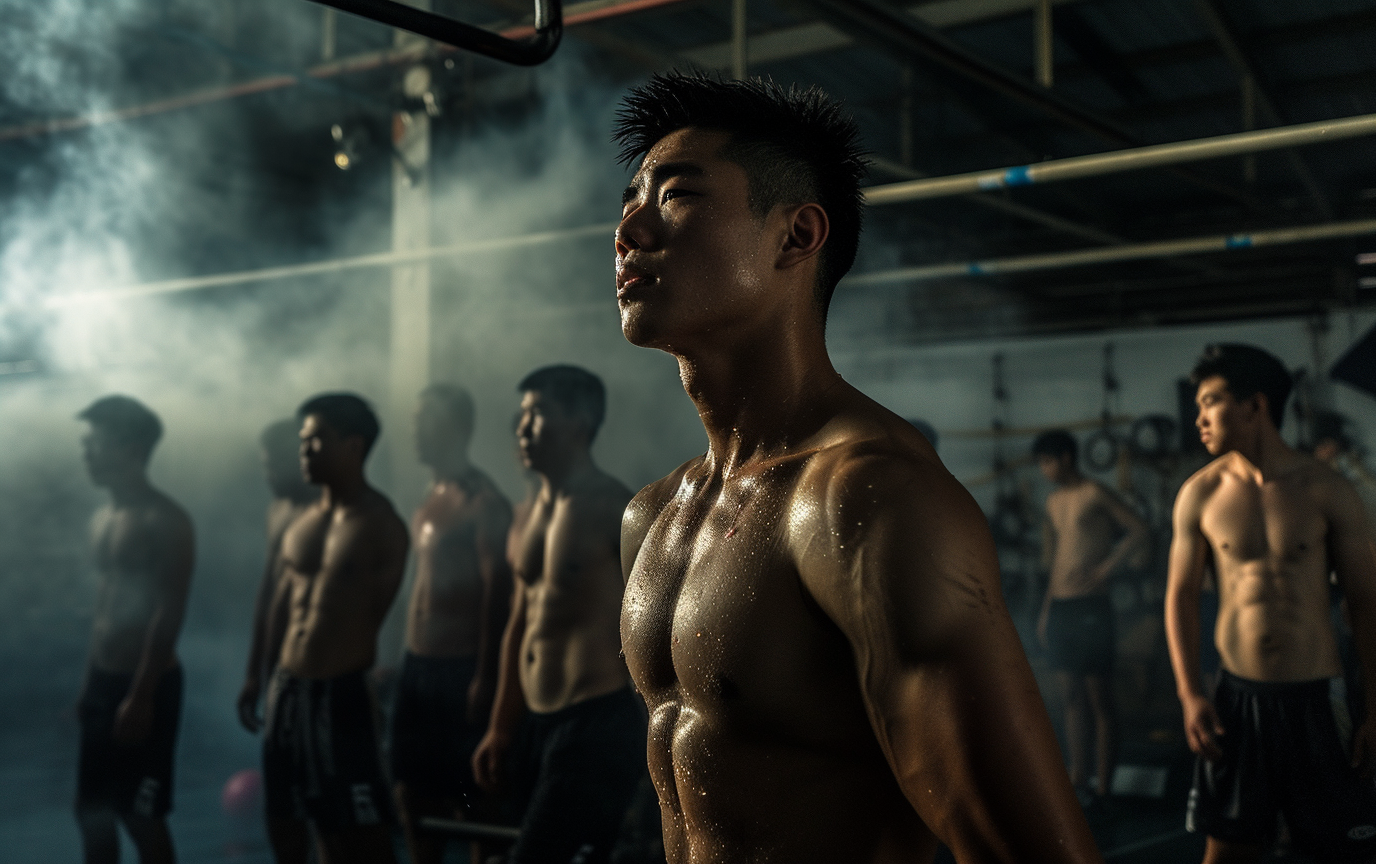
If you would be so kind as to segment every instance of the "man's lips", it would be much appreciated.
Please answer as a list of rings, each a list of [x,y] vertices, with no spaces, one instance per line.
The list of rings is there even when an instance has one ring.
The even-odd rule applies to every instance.
[[[645,270],[630,264],[623,264],[617,267],[616,278],[617,295],[619,299],[630,291],[650,285],[657,281],[657,277]]]

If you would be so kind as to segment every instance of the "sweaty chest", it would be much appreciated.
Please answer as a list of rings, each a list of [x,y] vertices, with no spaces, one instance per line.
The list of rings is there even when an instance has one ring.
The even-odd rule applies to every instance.
[[[328,513],[307,513],[295,521],[285,532],[282,542],[282,556],[284,565],[298,574],[311,575],[318,573],[324,568],[331,537],[331,520]]]
[[[848,665],[837,660],[846,654],[838,633],[806,594],[785,544],[787,504],[782,495],[756,495],[734,500],[729,496],[711,506],[691,501],[672,503],[650,528],[627,584],[622,613],[622,639],[629,669],[639,689],[651,703],[679,695],[699,704],[787,706],[799,693],[814,689],[819,679]]]
[[[98,567],[103,571],[145,572],[155,564],[157,542],[152,532],[136,514],[114,513],[103,522],[95,543],[95,554]]]
[[[1325,553],[1324,544],[1327,523],[1316,505],[1304,489],[1294,484],[1266,484],[1259,487],[1234,482],[1223,487],[1202,515],[1201,528],[1220,558],[1245,562],[1258,560],[1295,561]]]

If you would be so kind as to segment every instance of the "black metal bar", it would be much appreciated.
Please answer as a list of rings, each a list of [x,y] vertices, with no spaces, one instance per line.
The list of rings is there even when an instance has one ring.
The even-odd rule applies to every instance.
[[[392,0],[312,0],[319,3],[453,46],[514,65],[529,66],[539,65],[549,59],[558,47],[563,31],[562,0],[535,0],[535,34],[524,39],[510,39],[486,30]]]
[[[420,827],[425,830],[443,833],[462,839],[513,842],[519,837],[519,829],[511,827],[431,817],[423,817],[420,821]]]

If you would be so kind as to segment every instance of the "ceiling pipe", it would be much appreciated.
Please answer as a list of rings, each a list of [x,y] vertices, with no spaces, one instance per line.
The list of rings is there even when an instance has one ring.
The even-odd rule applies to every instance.
[[[878,205],[972,194],[1005,188],[1049,183],[1242,154],[1253,153],[1376,134],[1376,113],[1351,117],[1101,153],[1012,167],[887,184],[866,190],[867,204]]]
[[[1110,120],[1061,98],[1049,90],[985,60],[903,10],[889,7],[880,0],[807,0],[807,5],[837,26],[847,28],[870,43],[901,54],[918,56],[1061,122],[1115,145],[1133,147],[1141,145],[1131,134]],[[1191,183],[1254,208],[1263,206],[1259,198],[1230,185],[1184,169],[1173,169],[1173,173]]]
[[[1204,236],[1100,248],[976,261],[907,267],[846,277],[845,285],[855,287],[969,276],[1000,275],[1110,263],[1299,243],[1372,234],[1376,234],[1376,219],[1365,219],[1277,229],[1241,234]]]
[[[298,74],[270,75],[230,85],[205,88],[129,107],[63,118],[39,120],[0,128],[0,142],[54,134],[136,119],[168,112],[296,86],[309,79],[322,79],[381,68],[409,64],[424,59],[431,49],[425,42],[419,42],[413,47],[368,52],[320,64]],[[588,0],[568,6],[564,11],[563,24],[565,28],[691,1],[689,0]],[[522,25],[505,28],[497,34],[506,39],[525,39],[537,31],[532,25]],[[442,54],[457,50],[444,45],[435,46]]]

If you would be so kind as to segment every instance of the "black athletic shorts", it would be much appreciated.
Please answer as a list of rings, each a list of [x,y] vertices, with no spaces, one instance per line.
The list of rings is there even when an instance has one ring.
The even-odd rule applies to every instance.
[[[548,714],[527,713],[513,755],[513,783],[517,804],[524,812],[520,837],[509,854],[511,864],[606,864],[641,776],[646,774],[646,721],[642,705],[629,687]]]
[[[113,740],[113,727],[118,708],[128,694],[134,675],[89,669],[78,711],[80,724],[80,745],[77,788],[78,809],[91,808],[110,809],[122,814],[154,818],[164,817],[172,808],[173,763],[182,701],[183,675],[179,665],[164,673],[155,690],[152,726],[148,738],[137,746],[122,746]]]
[[[459,799],[467,808],[477,803],[479,793],[470,767],[472,754],[485,731],[485,724],[470,724],[467,715],[467,694],[476,670],[476,658],[428,658],[406,652],[398,679],[389,739],[392,779],[407,786],[423,797]]]
[[[1341,677],[1296,683],[1255,682],[1221,671],[1213,700],[1225,733],[1219,740],[1224,756],[1217,763],[1198,758],[1187,813],[1187,829],[1228,842],[1265,845],[1274,837],[1278,813],[1283,815],[1296,850],[1320,861],[1368,860],[1376,855],[1376,782],[1362,779],[1350,763],[1351,726]]]
[[[278,670],[269,686],[263,752],[263,769],[266,811],[269,818],[311,820],[320,830],[341,830],[349,827],[392,823],[393,819],[390,790],[381,765],[377,702],[362,671],[328,679],[302,679]]]
[[[1091,595],[1082,597],[1052,600],[1048,609],[1047,639],[1050,662],[1053,669],[1082,675],[1107,675],[1112,672],[1116,648],[1113,607],[1107,595]]]

